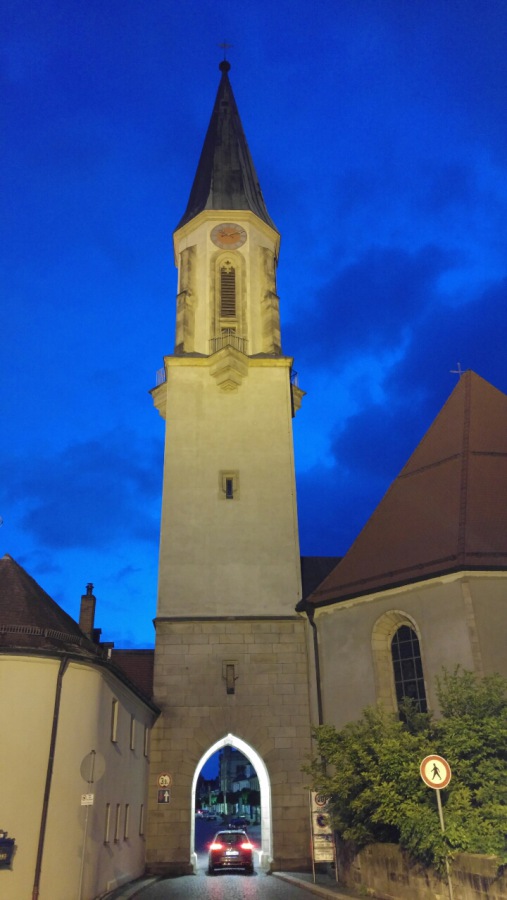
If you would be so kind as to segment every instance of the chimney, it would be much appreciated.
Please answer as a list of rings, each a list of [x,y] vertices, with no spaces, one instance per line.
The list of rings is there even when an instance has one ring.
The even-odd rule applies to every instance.
[[[94,625],[96,598],[93,593],[93,589],[94,585],[91,583],[86,584],[86,594],[81,596],[81,601],[79,622],[79,626],[81,629],[90,640],[94,640]]]

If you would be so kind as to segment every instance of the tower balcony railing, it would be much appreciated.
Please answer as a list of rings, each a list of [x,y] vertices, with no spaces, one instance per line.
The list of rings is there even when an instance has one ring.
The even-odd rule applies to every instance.
[[[220,335],[211,339],[210,342],[210,354],[214,354],[225,347],[229,346],[245,354],[247,353],[247,339],[239,335],[235,332],[233,330],[224,332]]]

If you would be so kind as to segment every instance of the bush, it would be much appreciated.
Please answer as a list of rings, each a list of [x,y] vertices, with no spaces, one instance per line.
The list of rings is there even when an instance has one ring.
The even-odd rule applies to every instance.
[[[318,753],[304,770],[311,776],[313,789],[329,795],[328,808],[333,826],[341,839],[363,846],[376,842],[398,842],[414,859],[443,872],[446,860],[461,851],[495,854],[507,863],[507,680],[497,675],[480,678],[473,673],[458,669],[453,673],[444,672],[438,683],[438,696],[443,718],[435,720],[428,714],[419,714],[411,704],[405,704],[400,719],[379,708],[367,708],[358,722],[350,723],[338,731],[333,726],[323,725],[314,730]],[[422,782],[419,769],[422,758],[433,753],[445,756],[454,774],[448,788],[441,792],[446,831],[442,835],[438,813],[436,793]]]

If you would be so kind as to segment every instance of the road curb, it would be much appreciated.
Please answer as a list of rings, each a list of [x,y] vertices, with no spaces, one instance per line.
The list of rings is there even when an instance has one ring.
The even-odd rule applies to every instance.
[[[326,887],[303,879],[291,874],[280,872],[272,872],[273,876],[304,889],[315,895],[333,900],[356,900],[357,895],[343,893],[340,888]]]
[[[99,900],[134,900],[138,897],[149,887],[160,880],[161,876],[150,876],[148,877],[143,877],[129,884],[128,883],[100,896]]]

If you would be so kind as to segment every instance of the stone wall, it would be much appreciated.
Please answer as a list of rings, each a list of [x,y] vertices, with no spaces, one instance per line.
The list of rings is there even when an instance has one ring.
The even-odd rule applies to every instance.
[[[308,793],[301,769],[311,750],[308,686],[308,668],[303,619],[289,617],[276,619],[232,619],[219,621],[207,619],[187,621],[157,619],[157,640],[155,658],[154,693],[162,712],[152,736],[147,843],[147,862],[149,872],[175,874],[190,871],[191,848],[192,780],[200,760],[216,742],[232,734],[252,748],[262,760],[268,772],[271,800],[263,842],[267,863],[280,870],[303,868],[310,866]],[[160,773],[169,773],[172,779],[169,804],[158,803],[157,779]],[[234,693],[228,694],[225,676],[226,664],[234,665]]]
[[[367,896],[384,900],[449,900],[448,884],[431,870],[410,861],[408,856],[397,845],[389,844],[370,845],[357,853],[350,845],[338,844],[338,874],[340,883],[346,886],[368,891]],[[480,855],[459,854],[454,861],[451,874],[454,900],[507,900],[507,876],[496,857]]]

